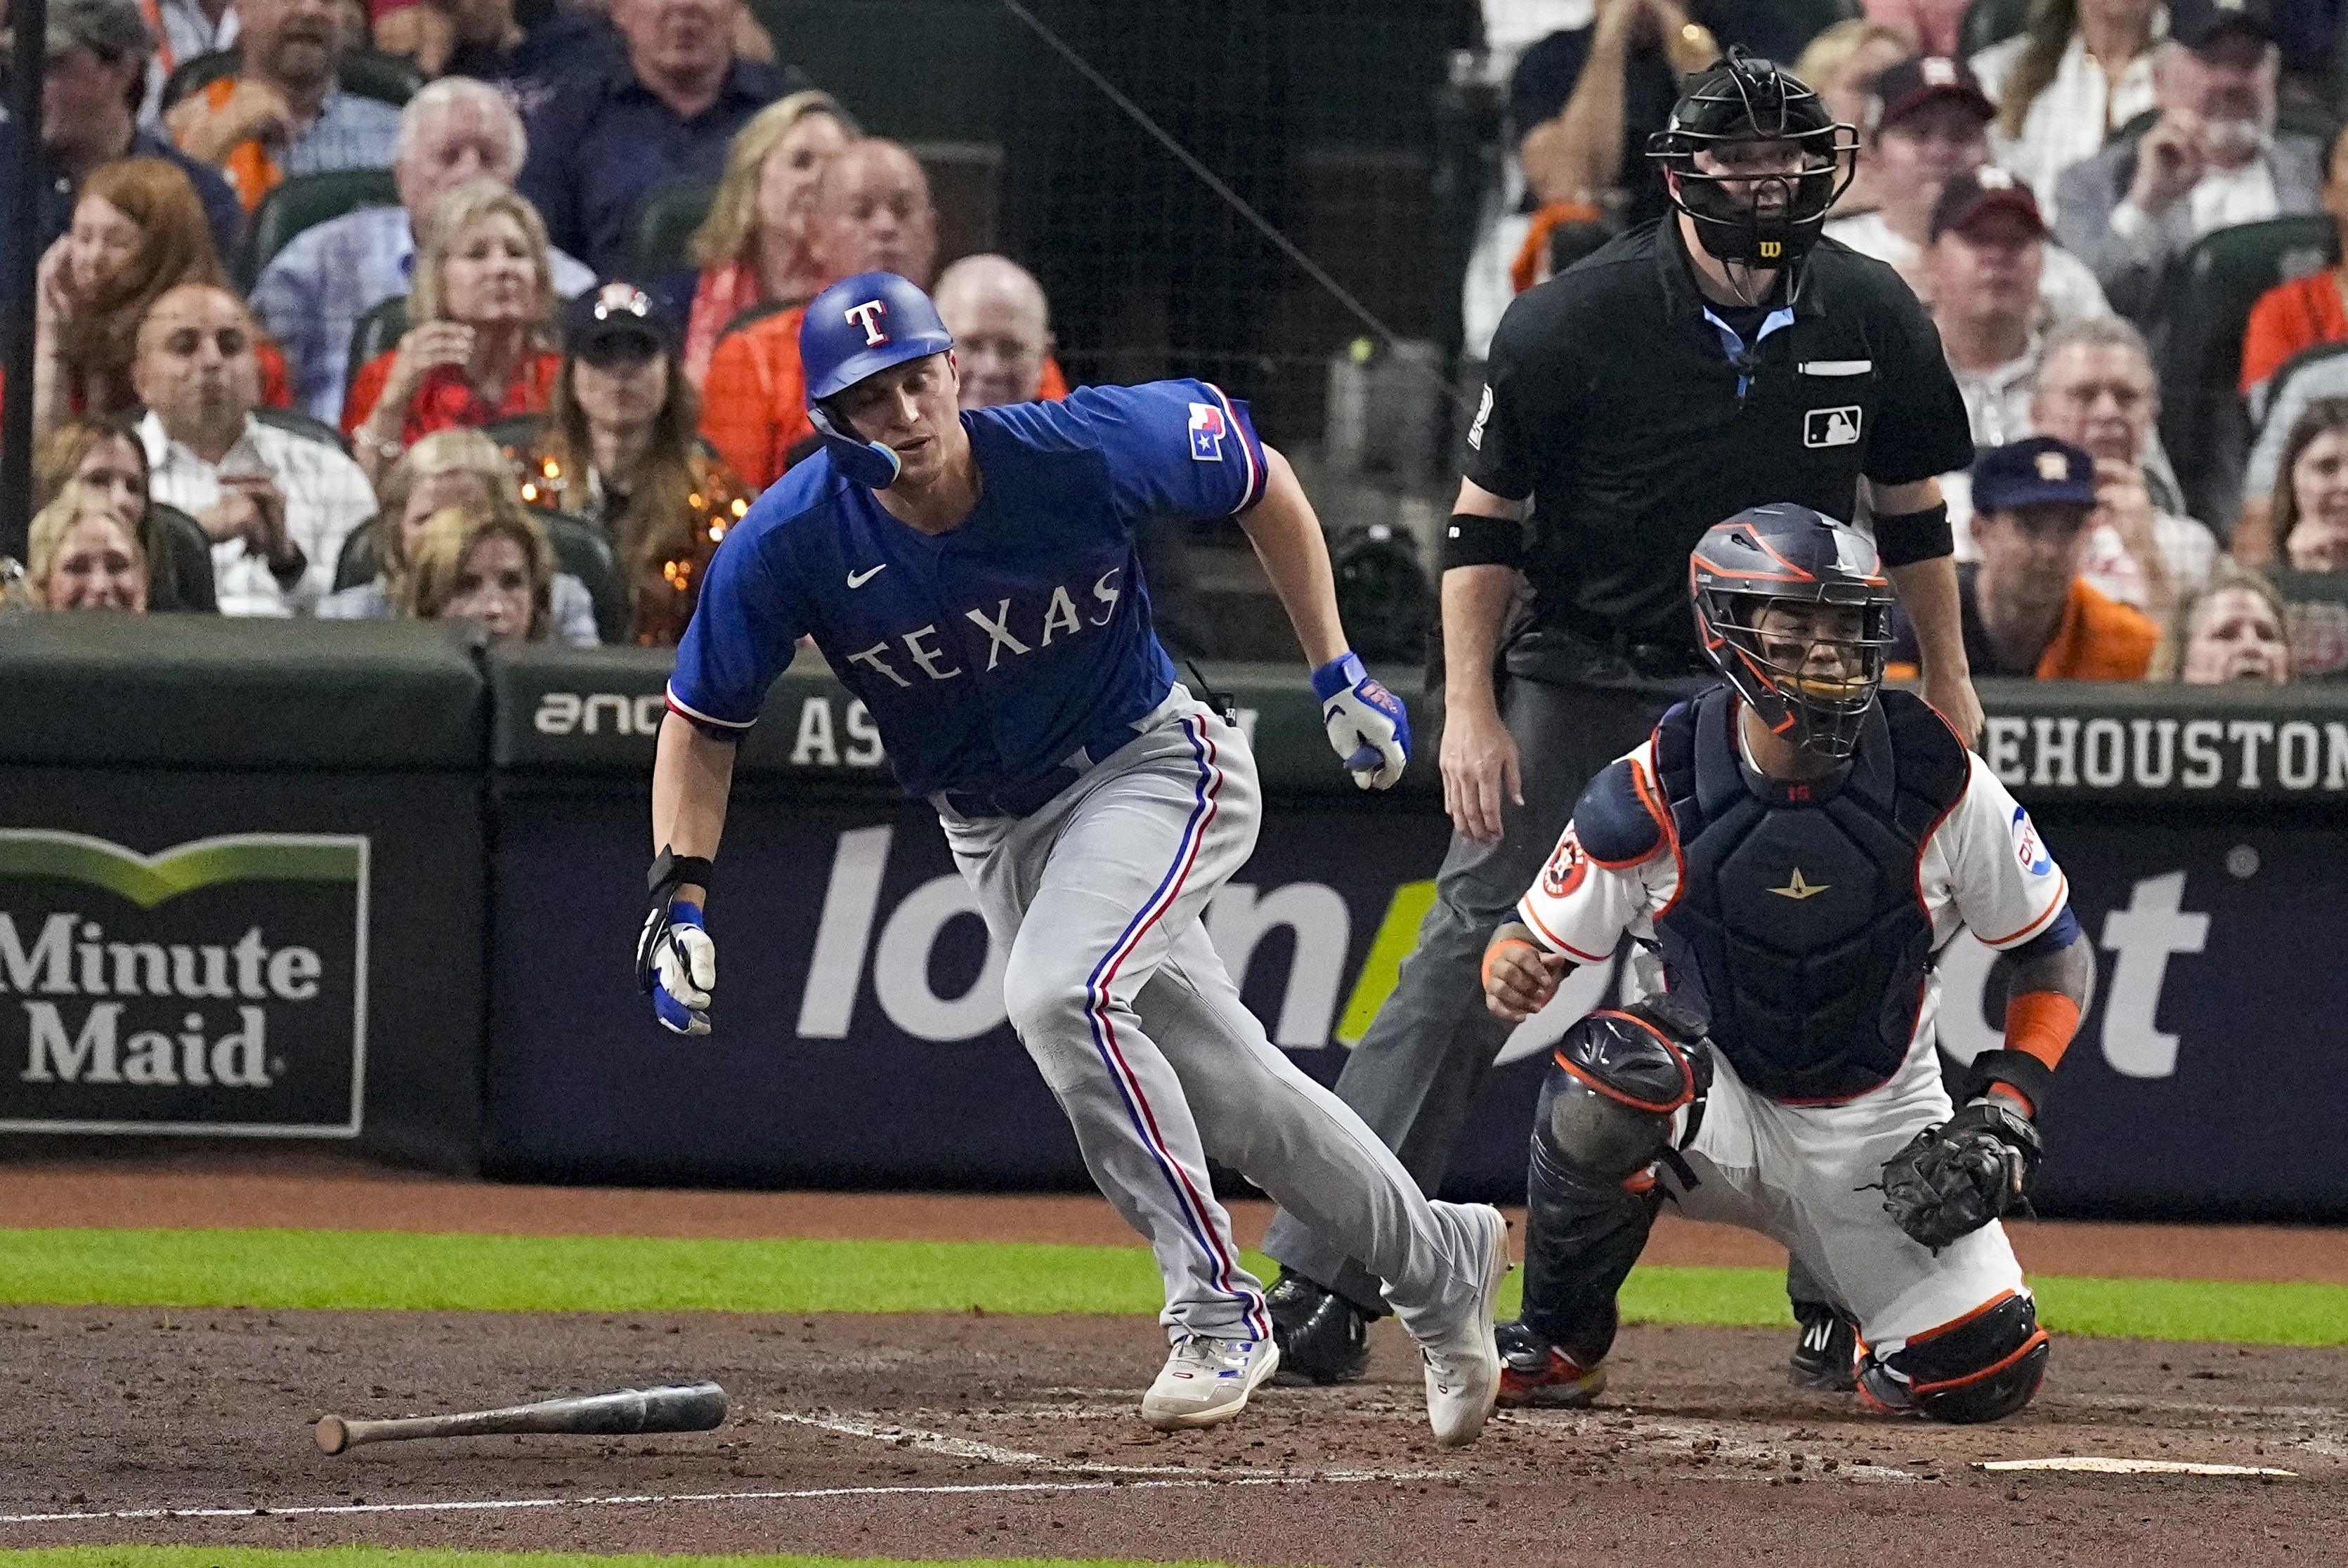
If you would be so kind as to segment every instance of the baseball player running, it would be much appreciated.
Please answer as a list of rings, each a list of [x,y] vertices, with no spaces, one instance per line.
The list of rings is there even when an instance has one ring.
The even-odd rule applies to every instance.
[[[2041,1145],[2033,1119],[2091,994],[2095,964],[2068,906],[2066,883],[2022,808],[1932,709],[1907,692],[1879,692],[1892,594],[1868,538],[1805,508],[1781,503],[1746,511],[1709,530],[1694,552],[1690,581],[1700,642],[1728,682],[1668,711],[1650,738],[1590,784],[1548,864],[1487,951],[1483,975],[1490,1010],[1518,1021],[1544,1003],[1572,963],[1604,963],[1625,929],[1661,957],[1665,990],[1647,1000],[1581,1018],[1558,1047],[1539,1103],[1530,1160],[1527,1273],[1522,1319],[1500,1326],[1504,1404],[1586,1405],[1603,1387],[1620,1289],[1666,1195],[1692,1218],[1737,1223],[1776,1238],[1857,1327],[1856,1385],[1873,1405],[1957,1423],[1997,1419],[2023,1408],[2040,1385],[2049,1343],[1997,1216],[2017,1208]],[[1961,1111],[1952,1109],[1933,1050],[1937,954],[1967,925],[2001,954],[2007,1001],[2004,1046],[1974,1060]]]
[[[1133,538],[1142,517],[1239,518],[1307,651],[1330,739],[1360,787],[1386,789],[1403,774],[1410,741],[1404,710],[1345,647],[1320,527],[1288,463],[1256,438],[1244,406],[1202,381],[1087,388],[1066,399],[960,412],[953,340],[922,291],[895,274],[870,272],[832,285],[809,304],[800,338],[812,417],[826,448],[767,491],[715,558],[670,684],[654,781],[654,862],[638,966],[662,1023],[683,1034],[706,1033],[716,962],[703,913],[738,740],[804,633],[871,712],[902,786],[930,799],[1006,962],[1008,1018],[1070,1120],[1095,1181],[1152,1247],[1165,1278],[1170,1356],[1141,1405],[1156,1428],[1206,1426],[1236,1416],[1279,1361],[1261,1284],[1243,1266],[1206,1171],[1211,1155],[1357,1248],[1387,1282],[1386,1298],[1423,1349],[1428,1417],[1439,1443],[1466,1444],[1479,1433],[1499,1381],[1492,1305],[1508,1264],[1504,1222],[1493,1208],[1429,1202],[1361,1119],[1272,1047],[1212,949],[1199,916],[1253,850],[1262,806],[1243,736],[1181,686],[1152,631]]]

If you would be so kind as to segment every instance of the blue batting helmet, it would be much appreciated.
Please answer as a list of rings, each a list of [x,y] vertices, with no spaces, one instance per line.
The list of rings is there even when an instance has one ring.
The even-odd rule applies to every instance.
[[[896,454],[881,443],[866,441],[837,427],[820,404],[865,378],[908,361],[952,349],[954,341],[928,295],[910,280],[884,271],[855,274],[822,291],[807,306],[798,335],[810,419],[842,472],[876,489],[893,483],[899,469]]]

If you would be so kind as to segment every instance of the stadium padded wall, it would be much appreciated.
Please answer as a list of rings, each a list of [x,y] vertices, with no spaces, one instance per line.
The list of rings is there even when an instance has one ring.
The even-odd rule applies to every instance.
[[[779,680],[744,749],[713,918],[727,959],[713,1037],[685,1043],[654,1028],[632,983],[649,774],[667,659],[633,649],[482,651],[459,633],[410,625],[253,625],[210,638],[190,618],[54,617],[12,621],[0,657],[11,717],[0,743],[0,1138],[134,1131],[349,1139],[382,1156],[537,1181],[1081,1188],[1074,1143],[1002,1016],[994,954],[925,808],[897,794],[867,717],[812,659]],[[2048,1109],[2040,1207],[2049,1213],[2296,1219],[2347,1217],[2347,1028],[2327,992],[2348,923],[2338,867],[2348,862],[2348,691],[1991,685],[1986,752],[2067,871],[2102,985]],[[1447,835],[1432,760],[1436,715],[1421,707],[1422,758],[1390,797],[1360,797],[1333,764],[1298,671],[1220,665],[1208,675],[1238,701],[1272,801],[1256,856],[1209,910],[1208,929],[1276,1040],[1325,1081],[1383,1001],[1427,902]],[[1454,1164],[1455,1193],[1520,1199],[1525,1128],[1550,1027],[1537,1020],[1509,1044]],[[1959,1060],[1994,1044],[1986,950],[1962,937],[1942,959],[1941,1039]],[[1609,974],[1579,975],[1572,1006],[1603,999]]]

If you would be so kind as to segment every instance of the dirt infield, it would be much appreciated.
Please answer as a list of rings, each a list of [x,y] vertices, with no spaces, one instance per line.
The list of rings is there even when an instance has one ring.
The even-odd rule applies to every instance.
[[[983,1235],[995,1240],[1129,1246],[1138,1240],[1100,1197],[665,1191],[535,1187],[464,1181],[389,1170],[315,1150],[193,1150],[0,1163],[0,1213],[12,1227],[367,1229],[469,1233],[962,1241]],[[2348,1228],[2114,1224],[2043,1221],[2008,1224],[2023,1264],[2033,1273],[2122,1277],[2348,1283]],[[1682,1221],[1666,1212],[1643,1257],[1655,1264],[1783,1267],[1785,1252],[1768,1239],[1730,1227]],[[1254,1246],[1271,1219],[1270,1204],[1242,1202],[1229,1205],[1239,1241]]]
[[[1782,1384],[1783,1336],[1750,1331],[1632,1328],[1623,1336],[1612,1403],[1593,1412],[1504,1418],[1461,1455],[1429,1446],[1407,1342],[1383,1324],[1372,1382],[1344,1390],[1267,1389],[1242,1420],[1206,1432],[1159,1438],[1132,1414],[1158,1354],[1153,1326],[1137,1319],[999,1317],[675,1317],[19,1308],[0,1310],[0,1380],[15,1418],[0,1434],[0,1546],[146,1541],[248,1545],[380,1544],[659,1551],[801,1551],[933,1558],[1011,1553],[1378,1564],[1658,1563],[1725,1561],[2299,1564],[2348,1562],[2348,1356],[2315,1351],[2088,1340],[2060,1342],[2046,1393],[2024,1417],[1992,1429],[1941,1429],[1863,1416],[1849,1397],[1796,1395]],[[375,1417],[707,1376],[734,1392],[735,1412],[720,1432],[653,1439],[490,1439],[383,1446],[328,1460],[306,1429],[321,1412]],[[2066,1453],[2270,1466],[2298,1472],[2293,1480],[1986,1476],[1972,1461]],[[123,1517],[154,1510],[228,1510],[210,1517]]]
[[[608,1315],[0,1307],[0,1547],[83,1542],[445,1545],[507,1550],[798,1551],[932,1558],[1015,1553],[1324,1564],[1623,1564],[1778,1561],[1938,1563],[2348,1563],[2348,1352],[2100,1340],[2060,1340],[2045,1393],[2023,1418],[1989,1429],[1939,1429],[1865,1415],[1850,1398],[1797,1394],[1785,1386],[1781,1332],[1650,1327],[1625,1331],[1608,1403],[1594,1412],[1505,1417],[1464,1454],[1430,1447],[1410,1346],[1383,1323],[1371,1381],[1344,1390],[1266,1389],[1242,1420],[1205,1433],[1158,1437],[1133,1412],[1160,1353],[1155,1326],[1131,1317]],[[357,1228],[507,1233],[1015,1240],[1133,1244],[1099,1199],[610,1191],[497,1186],[386,1172],[332,1154],[194,1150],[0,1162],[0,1213],[14,1226]],[[307,1431],[318,1415],[388,1416],[709,1377],[733,1392],[734,1414],[717,1433],[629,1440],[497,1439],[382,1446],[328,1460]],[[2348,1232],[2046,1224],[2015,1228],[2028,1266],[2054,1274],[2348,1282]],[[2277,1468],[2292,1479],[1987,1475],[1976,1462],[2071,1454]],[[1665,1218],[1650,1262],[1776,1266],[1784,1254],[1756,1236]],[[1261,1204],[1234,1205],[1235,1227],[1251,1243],[1269,1216]]]

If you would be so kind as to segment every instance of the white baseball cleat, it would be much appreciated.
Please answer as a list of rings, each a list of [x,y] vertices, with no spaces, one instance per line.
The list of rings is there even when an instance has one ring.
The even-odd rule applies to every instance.
[[[1490,1204],[1456,1205],[1455,1211],[1470,1233],[1472,1267],[1481,1271],[1459,1315],[1421,1342],[1428,1418],[1438,1446],[1460,1447],[1476,1441],[1496,1401],[1503,1367],[1494,1334],[1498,1289],[1510,1268],[1505,1218]]]
[[[1149,1426],[1163,1430],[1207,1427],[1233,1418],[1243,1409],[1254,1389],[1272,1374],[1279,1362],[1278,1347],[1272,1339],[1250,1340],[1189,1336],[1175,1343],[1165,1367],[1141,1401],[1141,1416]]]

